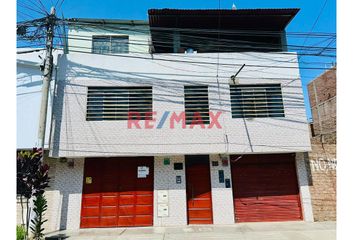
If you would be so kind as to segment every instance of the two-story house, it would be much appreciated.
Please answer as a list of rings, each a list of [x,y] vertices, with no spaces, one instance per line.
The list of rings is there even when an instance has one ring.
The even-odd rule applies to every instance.
[[[51,131],[50,161],[52,179],[51,188],[48,192],[51,230],[105,227],[147,226],[165,226],[195,224],[233,224],[239,222],[313,220],[312,208],[304,156],[311,148],[298,63],[296,53],[287,51],[285,29],[299,9],[187,10],[163,9],[151,9],[148,22],[80,19],[73,20],[68,35],[68,54],[59,56]]]

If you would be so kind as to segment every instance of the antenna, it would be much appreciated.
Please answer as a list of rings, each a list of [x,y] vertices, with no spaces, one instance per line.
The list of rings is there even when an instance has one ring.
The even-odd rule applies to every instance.
[[[236,83],[236,77],[242,70],[245,66],[247,64],[243,64],[240,69],[239,69],[235,75],[233,75],[230,77],[231,79],[234,83],[235,85]]]

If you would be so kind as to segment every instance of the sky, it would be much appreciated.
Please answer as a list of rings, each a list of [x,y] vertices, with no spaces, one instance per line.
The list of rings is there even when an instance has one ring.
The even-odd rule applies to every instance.
[[[27,0],[17,0],[18,18],[19,21],[42,17],[38,12],[44,11],[40,8],[46,8],[48,12],[51,5],[57,4],[57,15],[67,18],[92,18],[121,19],[148,20],[147,10],[151,8],[168,8],[191,9],[217,9],[219,6],[219,0],[118,0],[103,0],[99,1],[95,0],[63,0],[45,0],[41,0],[43,6],[39,6],[39,1]],[[253,8],[300,8],[300,11],[288,26],[286,32],[311,32],[336,33],[336,0],[220,0],[220,5],[222,9],[231,9],[233,2],[238,9]],[[299,58],[300,64],[300,68],[306,67],[315,68],[329,68],[332,64],[336,62],[336,58],[307,56],[303,56]],[[309,106],[306,87],[309,82],[321,74],[325,70],[317,69],[300,69],[300,71],[305,98],[306,110],[308,119],[312,118]],[[288,45],[311,45],[336,47],[336,41],[331,39],[321,43],[319,39],[311,38],[294,38],[288,38]],[[37,3],[36,7],[33,3]],[[336,55],[332,52],[331,55]]]

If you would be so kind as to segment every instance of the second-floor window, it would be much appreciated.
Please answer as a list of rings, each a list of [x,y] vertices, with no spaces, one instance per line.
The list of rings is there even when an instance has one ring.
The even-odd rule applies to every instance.
[[[129,37],[127,36],[93,36],[92,39],[92,51],[93,53],[104,54],[127,53],[129,53]]]
[[[231,102],[232,118],[254,118],[277,117],[285,117],[281,86],[280,84],[258,84],[256,85],[230,85]]]
[[[195,125],[202,124],[209,124],[209,109],[208,90],[208,86],[202,85],[197,85],[193,86],[184,86],[185,111],[186,120],[186,124],[188,125],[195,124]]]
[[[86,120],[89,121],[116,120],[124,120],[133,119],[137,117],[142,120],[151,119],[152,107],[152,87],[147,87],[143,86],[139,87],[88,87]]]

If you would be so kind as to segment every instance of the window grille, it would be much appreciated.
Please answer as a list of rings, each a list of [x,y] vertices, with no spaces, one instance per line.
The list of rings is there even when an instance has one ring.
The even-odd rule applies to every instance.
[[[184,89],[185,106],[186,124],[189,125],[193,123],[196,124],[209,124],[209,111],[208,90],[208,86],[201,85],[199,86],[185,86]]]
[[[92,51],[93,53],[104,54],[127,53],[129,53],[129,40],[128,36],[93,36],[92,39]]]
[[[138,117],[142,120],[152,119],[152,87],[88,87],[87,102],[87,109],[86,120],[89,121],[114,120],[120,120],[137,119]]]
[[[254,118],[277,117],[285,117],[281,86],[278,84],[258,84],[256,85],[230,85],[231,102],[232,118]]]

